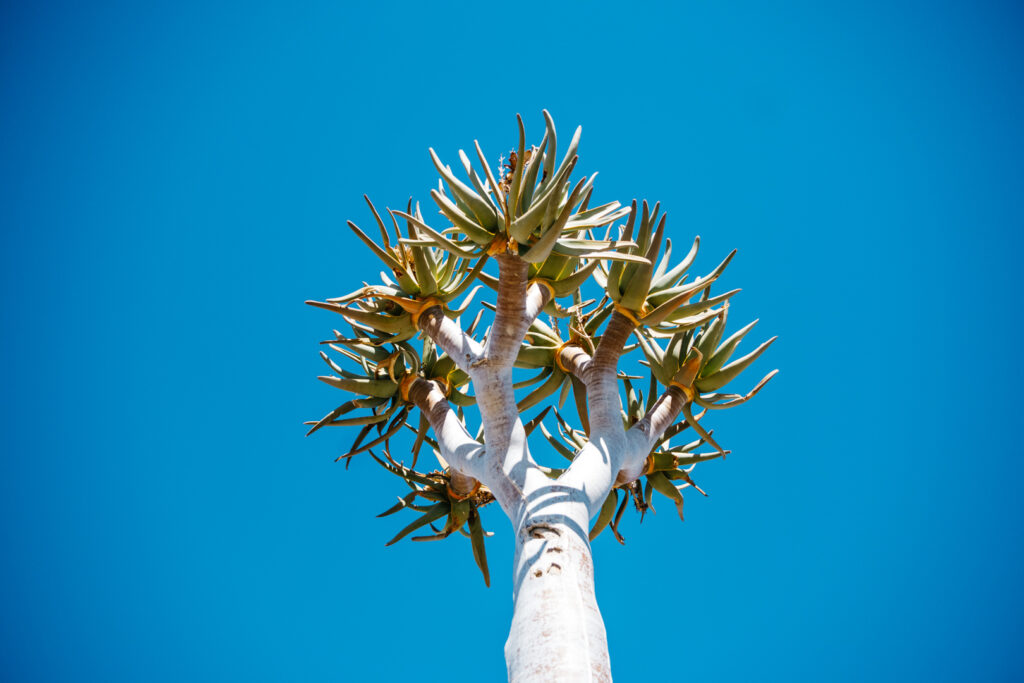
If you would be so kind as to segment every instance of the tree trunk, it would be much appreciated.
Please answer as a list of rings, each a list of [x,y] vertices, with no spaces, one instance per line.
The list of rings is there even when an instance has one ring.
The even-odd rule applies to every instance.
[[[514,611],[511,629],[505,648],[509,681],[513,683],[542,682],[603,682],[611,680],[605,628],[595,597],[592,554],[588,537],[589,515],[578,491],[552,482],[527,494],[527,509],[517,528],[514,583]]]

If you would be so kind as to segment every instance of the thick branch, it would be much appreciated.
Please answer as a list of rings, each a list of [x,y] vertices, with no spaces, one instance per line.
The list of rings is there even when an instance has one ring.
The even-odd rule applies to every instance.
[[[499,265],[499,280],[494,321],[487,339],[485,353],[488,362],[496,366],[511,366],[528,329],[552,296],[548,287],[538,284],[528,285],[529,264],[516,256],[503,254],[497,257]]]
[[[615,310],[610,318],[593,357],[589,362],[579,352],[564,360],[575,364],[565,366],[575,373],[574,367],[579,370],[586,385],[590,415],[590,441],[583,447],[561,479],[570,485],[578,486],[584,492],[590,514],[596,514],[613,486],[623,463],[627,461],[628,441],[621,417],[621,401],[617,377],[617,366],[625,343],[635,326],[632,320]]]
[[[658,399],[642,419],[625,432],[622,442],[615,438],[614,428],[608,433],[592,432],[591,441],[583,447],[562,479],[570,484],[582,485],[593,515],[612,486],[634,481],[642,475],[647,457],[665,431],[675,423],[686,401],[685,395],[678,387],[670,386]],[[562,357],[564,366],[575,374],[579,372],[585,374],[590,365],[584,351],[574,352],[564,349]],[[608,448],[614,444],[619,444],[617,449]]]
[[[529,265],[516,256],[505,254],[499,256],[499,282],[495,321],[483,347],[469,337],[452,321],[445,317],[440,307],[431,307],[420,316],[420,326],[470,377],[483,425],[487,452],[477,458],[476,469],[471,474],[492,489],[511,518],[522,497],[521,491],[530,472],[537,469],[526,444],[526,437],[516,404],[513,388],[512,369],[514,361],[527,330],[550,297],[550,290],[541,285],[528,286],[527,280]],[[501,496],[495,487],[504,487],[507,495]]]
[[[635,327],[633,321],[616,310],[611,316],[585,375],[590,406],[591,433],[603,429],[621,432],[621,401],[617,376],[617,369],[624,345]]]
[[[469,476],[480,467],[478,465],[484,450],[483,446],[473,438],[451,408],[438,382],[417,377],[411,384],[408,391],[408,397],[423,413],[433,430],[442,456],[452,469]]]
[[[489,488],[506,511],[518,509],[518,489],[500,472],[496,474],[488,465],[484,447],[469,434],[464,425],[451,408],[438,382],[417,377],[408,389],[408,398],[422,410],[433,431],[442,456],[451,467],[452,475],[451,485],[456,494],[465,495],[471,493],[477,479]]]
[[[626,452],[617,477],[618,483],[627,483],[635,480],[641,476],[647,457],[665,431],[674,424],[686,400],[682,390],[671,385],[658,399],[644,417],[626,432],[627,444]]]
[[[481,345],[464,332],[456,322],[446,317],[440,305],[430,307],[420,315],[419,322],[420,329],[424,332],[464,371],[469,373],[472,363],[478,360],[483,352]]]
[[[488,466],[503,473],[522,490],[531,472],[539,472],[527,446],[526,437],[514,396],[512,368],[520,346],[529,327],[550,297],[550,291],[542,285],[527,286],[529,264],[510,254],[498,255],[499,279],[495,316],[482,356],[472,363],[469,370],[482,420],[488,452],[499,454]]]
[[[585,382],[587,369],[592,361],[591,356],[584,351],[581,347],[573,345],[565,345],[559,350],[556,361],[557,365],[573,375],[578,379]]]
[[[597,367],[610,368],[614,373],[626,341],[635,329],[635,323],[617,309],[611,315],[604,332],[601,337],[594,355],[594,362]]]

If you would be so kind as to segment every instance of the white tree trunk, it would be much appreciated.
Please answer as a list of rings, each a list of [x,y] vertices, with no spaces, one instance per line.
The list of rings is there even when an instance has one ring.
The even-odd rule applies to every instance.
[[[514,614],[505,652],[509,681],[516,683],[563,681],[612,681],[605,629],[595,596],[592,554],[588,537],[589,513],[579,491],[551,483],[528,492],[527,509],[517,528],[514,567]]]

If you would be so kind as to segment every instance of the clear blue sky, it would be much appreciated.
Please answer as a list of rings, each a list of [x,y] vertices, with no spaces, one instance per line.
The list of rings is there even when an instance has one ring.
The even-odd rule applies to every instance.
[[[477,138],[494,156],[512,146],[516,112],[539,139],[542,107],[551,110],[562,132],[583,124],[580,172],[600,171],[599,197],[661,199],[676,241],[703,236],[703,269],[737,246],[727,284],[744,288],[733,309],[737,321],[760,317],[759,334],[781,336],[757,370],[783,369],[758,399],[713,423],[736,454],[699,471],[711,498],[689,501],[684,525],[670,512],[625,523],[626,548],[606,534],[595,543],[598,587],[617,681],[1019,680],[1024,674],[1020,643],[1024,602],[1019,413],[1024,81],[1021,13],[1012,3],[875,2],[596,4],[543,2],[396,5],[187,3],[5,3],[0,12],[0,349],[3,358],[0,445],[0,678],[10,681],[500,680],[510,611],[510,527],[495,514],[488,519],[493,587],[484,589],[464,540],[383,547],[401,520],[374,518],[400,489],[369,461],[332,464],[352,435],[326,433],[304,440],[302,423],[335,405],[339,392],[321,385],[317,343],[337,321],[301,301],[343,294],[377,271],[342,222],[367,222],[362,192],[393,206],[434,186],[428,145],[449,159]]]

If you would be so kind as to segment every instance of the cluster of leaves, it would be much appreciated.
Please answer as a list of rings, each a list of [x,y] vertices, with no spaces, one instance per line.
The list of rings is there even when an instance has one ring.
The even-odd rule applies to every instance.
[[[420,351],[409,342],[419,334],[419,315],[435,305],[454,320],[465,313],[481,284],[497,290],[498,278],[483,270],[491,255],[512,254],[529,264],[529,277],[553,293],[544,310],[551,318],[533,322],[519,351],[515,367],[539,371],[514,387],[531,390],[517,404],[523,413],[557,394],[560,408],[572,391],[582,430],[570,426],[556,409],[557,438],[542,424],[547,409],[526,424],[529,433],[539,426],[555,451],[572,460],[589,433],[586,386],[559,364],[559,351],[571,344],[593,353],[603,324],[615,310],[634,322],[636,341],[623,351],[640,350],[652,377],[646,401],[634,393],[631,381],[639,378],[619,372],[626,397],[625,425],[636,423],[656,399],[656,383],[680,389],[685,397],[684,421],[672,426],[652,449],[642,482],[629,482],[613,490],[598,518],[593,535],[608,526],[619,539],[618,524],[630,496],[643,515],[655,490],[670,498],[682,514],[682,488],[695,487],[689,473],[695,463],[726,454],[698,420],[708,411],[741,405],[763,387],[773,372],[746,394],[719,393],[763,352],[772,339],[740,359],[729,361],[754,322],[723,340],[732,290],[713,296],[710,291],[736,252],[703,277],[686,281],[699,247],[698,237],[681,262],[672,263],[672,241],[665,237],[666,218],[658,204],[623,207],[616,201],[590,209],[595,174],[571,184],[580,134],[579,128],[559,158],[554,123],[545,111],[545,133],[539,145],[527,148],[521,118],[518,145],[495,176],[478,143],[475,151],[482,167],[479,174],[463,151],[458,153],[467,181],[462,180],[430,150],[441,179],[431,194],[439,214],[430,222],[410,199],[404,211],[387,209],[391,229],[367,197],[381,240],[379,244],[352,222],[347,224],[385,266],[379,284],[368,284],[344,296],[310,304],[341,314],[352,333],[324,342],[355,367],[347,370],[322,352],[334,375],[319,378],[356,396],[312,424],[311,433],[324,426],[361,426],[352,448],[338,459],[365,452],[412,488],[388,514],[407,508],[421,513],[393,542],[426,525],[445,524],[423,540],[448,537],[458,530],[472,537],[475,559],[487,577],[478,507],[492,499],[485,488],[472,499],[453,498],[447,485],[450,474],[430,434],[427,418],[410,419],[415,408],[402,394],[402,381],[414,375],[439,382],[459,415],[476,400],[466,391],[470,378],[425,337]],[[404,427],[416,433],[410,468],[391,458],[390,442]],[[444,469],[427,475],[413,469],[423,443],[432,446]],[[683,446],[670,442],[691,425],[699,438]],[[489,305],[485,302],[466,330],[472,337]],[[596,298],[584,300],[582,290],[591,281],[601,288]],[[558,320],[567,320],[568,339],[563,339]],[[710,453],[695,452],[704,443],[716,450]],[[432,502],[428,507],[415,504],[417,497]],[[693,402],[704,410],[694,416]],[[612,225],[628,215],[623,227]],[[572,298],[566,307],[557,301]]]
[[[390,546],[415,531],[429,525],[434,534],[412,537],[412,541],[430,541],[444,539],[457,532],[470,539],[474,559],[488,587],[490,580],[484,538],[493,534],[484,530],[479,510],[494,500],[493,495],[482,486],[470,496],[462,497],[454,495],[450,486],[450,477],[448,473],[439,471],[423,474],[406,467],[395,461],[387,453],[386,460],[370,454],[381,466],[402,479],[412,490],[398,499],[396,504],[377,516],[384,517],[405,509],[416,511],[421,515],[397,533],[386,545]],[[423,498],[430,505],[417,505],[417,498]],[[434,525],[439,522],[445,520],[443,527],[439,529]]]
[[[448,400],[460,408],[475,404],[475,398],[463,392],[470,379],[447,355],[438,352],[431,340],[425,339],[420,353],[408,342],[380,345],[369,344],[366,339],[345,338],[335,329],[335,340],[321,342],[357,366],[354,370],[346,370],[322,350],[320,356],[335,374],[317,378],[329,385],[360,396],[339,405],[319,420],[305,423],[312,426],[306,436],[323,427],[362,427],[349,450],[337,458],[349,460],[353,456],[389,442],[402,429],[415,406],[402,396],[401,387],[404,378],[415,376],[439,382],[445,389]],[[429,424],[421,414],[412,451],[414,468],[422,444],[428,440]],[[364,410],[363,414],[353,417],[342,417],[355,410]],[[378,435],[371,441],[365,441],[375,429]]]
[[[402,394],[402,383],[416,376],[435,382],[446,392],[447,399],[457,406],[459,417],[463,417],[462,408],[475,403],[475,399],[462,391],[470,379],[447,355],[440,353],[429,338],[424,339],[421,353],[417,353],[408,341],[378,345],[369,344],[365,339],[344,338],[336,331],[335,340],[323,342],[360,371],[345,370],[324,351],[321,356],[335,374],[318,378],[327,384],[361,396],[340,405],[319,420],[305,423],[312,426],[307,435],[325,426],[361,427],[350,449],[338,458],[350,462],[353,456],[366,452],[387,471],[401,479],[411,490],[394,506],[378,516],[383,517],[407,509],[421,514],[386,544],[392,544],[428,524],[434,533],[430,535],[412,537],[414,541],[441,540],[457,532],[470,538],[474,558],[489,586],[484,537],[491,535],[483,530],[479,509],[493,501],[491,493],[482,486],[470,496],[457,496],[450,487],[451,476],[434,440],[430,435],[430,425],[421,410],[418,425],[409,420],[416,407]],[[408,468],[391,456],[391,441],[404,427],[416,433],[411,450],[412,465]],[[433,447],[435,456],[444,469],[427,473],[414,470],[423,444]],[[344,417],[348,413],[361,409],[365,413],[355,417]],[[426,506],[418,505],[418,497],[432,503]],[[381,450],[381,457],[374,450],[375,446]]]
[[[310,301],[306,303],[342,314],[352,327],[358,338],[371,345],[404,342],[417,334],[417,317],[427,304],[440,305],[449,317],[456,318],[467,309],[480,285],[470,291],[461,307],[451,308],[449,304],[466,292],[479,275],[487,261],[486,253],[479,258],[459,250],[454,252],[433,246],[430,229],[423,221],[419,204],[413,209],[411,201],[407,213],[388,209],[395,234],[394,242],[380,215],[368,197],[364,196],[378,225],[383,245],[376,243],[351,220],[348,225],[390,271],[391,275],[381,271],[381,284],[364,286],[342,297],[328,299],[324,302]],[[406,227],[406,236],[402,237],[397,217],[402,217]]]

